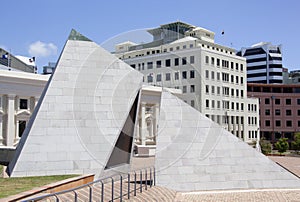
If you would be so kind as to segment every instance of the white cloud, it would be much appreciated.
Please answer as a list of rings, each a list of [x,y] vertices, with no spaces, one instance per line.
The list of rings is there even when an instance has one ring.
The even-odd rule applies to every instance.
[[[49,44],[39,41],[37,41],[29,45],[29,47],[28,51],[31,56],[40,57],[45,57],[58,54],[57,53],[57,47],[52,43],[47,43]]]

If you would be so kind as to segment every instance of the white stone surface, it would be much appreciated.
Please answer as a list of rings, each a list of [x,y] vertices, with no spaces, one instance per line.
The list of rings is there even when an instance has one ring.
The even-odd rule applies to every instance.
[[[300,188],[300,180],[295,176],[276,164],[268,158],[237,138],[209,119],[176,97],[167,92],[162,93],[161,109],[159,123],[159,131],[157,139],[156,161],[155,164],[157,172],[157,185],[165,186],[178,191],[187,191],[206,190],[229,189],[272,188]]]
[[[55,71],[49,82],[45,92],[41,97],[40,101],[21,140],[16,152],[17,154],[9,166],[10,175],[14,177],[21,176],[39,175],[60,174],[82,174],[93,173],[98,175],[102,172],[127,117],[132,104],[141,86],[142,78],[141,74],[103,49],[93,42],[68,40],[62,53]]]

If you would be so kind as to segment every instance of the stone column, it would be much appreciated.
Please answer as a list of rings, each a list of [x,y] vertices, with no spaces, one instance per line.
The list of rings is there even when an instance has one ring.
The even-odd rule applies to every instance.
[[[7,110],[7,130],[6,145],[9,146],[13,146],[16,133],[15,135],[15,132],[15,98],[17,96],[13,95],[8,95]]]
[[[146,136],[147,132],[147,126],[145,114],[146,110],[146,103],[142,102],[144,103],[141,103],[141,118],[140,133],[141,145],[145,145]]]
[[[154,134],[153,139],[154,143],[156,144],[156,138],[158,134],[158,128],[159,112],[159,105],[158,103],[154,105],[154,109],[153,112],[154,110],[153,118],[154,116],[153,125],[153,136]]]

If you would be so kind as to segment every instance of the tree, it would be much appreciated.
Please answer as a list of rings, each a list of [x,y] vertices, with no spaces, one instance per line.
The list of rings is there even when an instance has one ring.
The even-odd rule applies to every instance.
[[[294,141],[290,144],[292,144],[293,151],[294,149],[296,153],[299,153],[300,149],[300,132],[298,132],[294,134]]]
[[[281,154],[285,152],[289,149],[289,145],[287,141],[289,139],[285,138],[280,138],[275,144],[275,146],[279,153]]]
[[[266,155],[271,153],[272,149],[272,144],[270,143],[271,142],[262,138],[259,143],[261,148],[261,152]]]

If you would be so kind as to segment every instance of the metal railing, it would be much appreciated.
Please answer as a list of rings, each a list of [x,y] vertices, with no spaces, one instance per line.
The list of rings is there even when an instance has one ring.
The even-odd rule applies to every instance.
[[[82,201],[108,201],[113,201],[117,199],[121,201],[125,198],[130,199],[131,195],[136,196],[138,192],[142,193],[144,188],[145,191],[150,187],[155,186],[156,182],[156,172],[154,167],[149,167],[129,172],[130,173],[125,174],[117,174],[103,178],[97,180],[83,185],[72,189],[62,191],[24,200],[22,202],[48,201],[58,202],[63,201],[75,201],[73,202]]]

